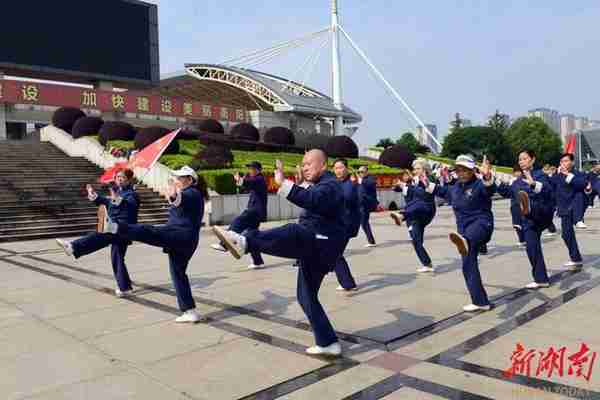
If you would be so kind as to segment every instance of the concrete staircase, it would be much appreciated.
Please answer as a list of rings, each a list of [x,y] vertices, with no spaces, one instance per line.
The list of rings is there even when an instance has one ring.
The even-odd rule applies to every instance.
[[[0,242],[4,242],[74,236],[79,236],[94,230],[97,222],[97,207],[86,198],[85,185],[91,182],[99,193],[105,193],[97,182],[103,171],[82,157],[71,158],[49,143],[15,141],[0,141]],[[140,223],[157,224],[165,224],[167,217],[167,204],[164,198],[143,185],[138,185],[137,189],[141,199]]]

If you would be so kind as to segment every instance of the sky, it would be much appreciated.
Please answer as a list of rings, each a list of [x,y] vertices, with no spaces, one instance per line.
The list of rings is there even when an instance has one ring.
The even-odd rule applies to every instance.
[[[404,1],[400,0],[338,0],[342,26],[423,121],[436,124],[441,135],[447,132],[450,121],[456,111],[477,123],[482,123],[497,109],[515,118],[536,107],[550,107],[560,112],[600,119],[600,96],[598,75],[600,71],[600,3],[596,0],[527,0],[484,1],[435,0]],[[296,1],[264,0],[260,2],[241,0],[147,0],[159,6],[159,25],[161,74],[183,70],[184,63],[217,63],[325,28],[330,22],[330,0],[308,0]],[[344,103],[362,115],[364,119],[354,138],[361,148],[375,143],[383,137],[399,138],[404,131],[413,130],[416,124],[389,94],[347,43],[342,43],[342,75]],[[321,42],[317,40],[256,69],[301,81],[331,96],[331,59],[329,47],[321,51],[312,74],[298,69],[316,50]]]

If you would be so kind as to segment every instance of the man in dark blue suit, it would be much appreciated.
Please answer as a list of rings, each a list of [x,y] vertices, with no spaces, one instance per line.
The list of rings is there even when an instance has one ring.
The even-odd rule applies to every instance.
[[[344,199],[342,187],[334,175],[327,170],[327,157],[322,150],[311,150],[305,154],[302,165],[302,174],[304,179],[313,184],[305,188],[284,179],[283,165],[278,159],[274,176],[275,181],[280,187],[278,194],[304,210],[298,222],[263,231],[251,230],[241,234],[218,227],[213,227],[213,231],[235,258],[239,258],[249,252],[259,252],[280,257],[300,260],[297,284],[297,294],[298,300],[310,323],[314,333],[316,345],[307,349],[307,353],[337,356],[341,354],[341,347],[336,334],[318,298],[318,292],[325,276],[331,271],[342,254],[347,241]]]
[[[365,247],[375,247],[376,245],[375,239],[369,221],[370,213],[376,210],[378,205],[376,182],[373,176],[369,176],[368,167],[365,165],[360,167],[358,171],[360,188],[360,193],[362,212],[361,226],[367,238],[368,243]]]
[[[575,269],[582,266],[582,257],[579,250],[574,228],[575,223],[576,203],[575,199],[579,195],[584,194],[587,184],[587,178],[585,174],[574,170],[574,158],[573,154],[566,153],[561,156],[558,173],[552,177],[554,183],[558,214],[561,219],[562,233],[562,237],[569,251],[570,261],[565,264],[565,266]]]
[[[241,233],[248,229],[259,229],[260,223],[267,220],[267,209],[268,193],[266,181],[262,173],[262,165],[257,161],[253,161],[246,165],[248,172],[243,178],[238,172],[234,177],[238,186],[243,190],[250,193],[247,209],[240,214],[231,224],[229,229],[237,233]],[[260,252],[251,252],[252,264],[248,265],[248,269],[256,269],[261,268],[264,263]],[[222,244],[212,244],[212,248],[219,251],[227,251]]]

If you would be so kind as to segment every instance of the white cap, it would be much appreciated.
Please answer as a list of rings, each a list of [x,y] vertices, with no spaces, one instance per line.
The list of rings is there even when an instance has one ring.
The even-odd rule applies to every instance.
[[[192,177],[194,181],[198,181],[198,176],[196,172],[190,167],[186,165],[181,168],[177,170],[172,171],[172,174],[177,177],[190,176]]]
[[[462,166],[471,170],[475,169],[475,162],[472,157],[471,157],[467,155],[460,155],[456,158],[455,165],[456,166]]]

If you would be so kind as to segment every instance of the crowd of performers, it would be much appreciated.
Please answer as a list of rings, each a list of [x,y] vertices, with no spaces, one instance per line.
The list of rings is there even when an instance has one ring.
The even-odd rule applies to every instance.
[[[561,220],[561,235],[570,256],[565,268],[577,269],[582,267],[583,261],[576,238],[576,229],[586,229],[585,212],[600,191],[600,168],[596,165],[590,173],[576,171],[572,154],[562,154],[559,166],[536,169],[536,153],[524,149],[519,155],[511,177],[502,177],[494,172],[486,157],[478,168],[472,156],[460,155],[452,169],[440,166],[433,172],[428,161],[421,159],[414,160],[411,172],[406,172],[395,184],[395,190],[404,194],[405,208],[389,215],[397,226],[406,226],[419,262],[418,273],[435,274],[435,267],[425,247],[425,231],[436,217],[436,197],[453,208],[456,220],[456,230],[449,233],[449,239],[462,259],[462,270],[471,303],[462,307],[465,312],[487,311],[492,307],[482,281],[479,269],[479,254],[485,254],[494,230],[492,197],[497,194],[510,200],[510,209],[518,246],[525,247],[533,278],[526,289],[547,288],[550,284],[541,242],[542,235],[557,235],[553,221],[556,214]],[[238,260],[248,253],[252,260],[249,269],[260,269],[264,264],[262,254],[292,259],[298,268],[297,283],[297,298],[312,327],[316,344],[306,350],[308,354],[339,355],[342,350],[335,332],[318,298],[319,289],[326,275],[335,271],[339,284],[337,290],[345,292],[357,290],[357,285],[344,254],[350,240],[358,235],[361,227],[367,239],[367,247],[375,247],[376,243],[368,217],[378,206],[375,179],[369,173],[367,165],[360,167],[357,176],[351,172],[345,159],[336,159],[330,172],[326,154],[319,149],[305,153],[301,166],[297,166],[295,182],[285,179],[282,162],[276,162],[274,180],[279,187],[278,194],[302,209],[299,221],[269,229],[258,229],[267,218],[267,185],[260,162],[248,163],[246,175],[235,174],[237,186],[249,193],[248,207],[226,229],[216,225],[212,229],[219,242],[211,245],[214,250],[231,253]],[[56,240],[68,255],[78,258],[110,246],[112,264],[117,286],[115,293],[118,297],[131,295],[133,287],[125,262],[126,250],[133,240],[161,248],[168,257],[170,272],[181,314],[175,322],[199,322],[203,317],[197,312],[186,270],[198,244],[208,194],[206,184],[193,169],[186,166],[174,172],[168,188],[169,220],[164,226],[141,225],[137,223],[140,200],[132,184],[133,174],[130,170],[120,171],[106,198],[98,195],[91,186],[87,186],[89,200],[100,206],[98,231],[75,241]]]

